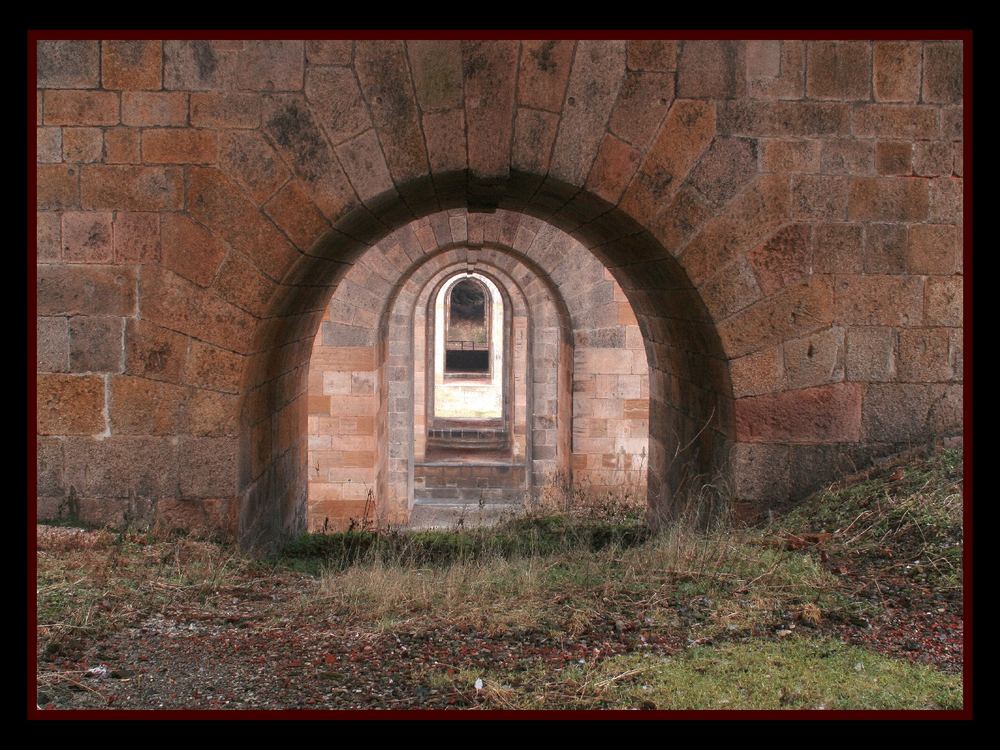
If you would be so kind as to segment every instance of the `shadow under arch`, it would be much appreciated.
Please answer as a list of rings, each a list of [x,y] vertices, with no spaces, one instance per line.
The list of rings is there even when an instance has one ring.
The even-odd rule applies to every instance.
[[[590,250],[614,276],[634,310],[644,340],[650,372],[650,400],[648,489],[649,519],[654,526],[671,519],[680,495],[702,480],[731,474],[729,455],[734,436],[733,395],[728,366],[714,321],[680,261],[654,238],[648,228],[622,210],[583,189],[546,176],[512,170],[484,207],[480,182],[464,172],[433,177],[466,186],[439,200],[432,190],[427,196],[426,179],[415,180],[411,191],[399,188],[350,211],[294,262],[273,295],[263,320],[257,327],[249,361],[244,372],[241,404],[238,473],[239,514],[237,536],[244,549],[267,551],[305,528],[308,467],[306,439],[306,382],[312,343],[328,300],[354,260],[379,241],[410,222],[451,208],[500,209],[529,216],[562,230]]]

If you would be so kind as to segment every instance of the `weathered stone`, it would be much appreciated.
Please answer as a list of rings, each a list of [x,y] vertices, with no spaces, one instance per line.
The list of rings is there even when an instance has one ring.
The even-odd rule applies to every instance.
[[[107,40],[102,43],[102,60],[101,73],[103,89],[157,89],[161,88],[162,66],[162,41],[118,40]]]
[[[182,496],[211,498],[229,496],[235,494],[236,486],[237,442],[232,438],[214,437],[192,437],[181,439],[178,450],[180,475],[180,488]]]
[[[746,93],[746,68],[744,43],[736,41],[720,41],[686,40],[681,43],[681,48],[678,64],[678,96],[686,98],[734,99]]]
[[[129,268],[99,267],[39,266],[37,276],[37,311],[39,315],[107,315],[130,316],[134,314],[136,299],[136,276],[134,270]]]
[[[36,377],[37,393],[37,429],[39,435],[89,435],[101,433],[105,431],[104,402],[105,390],[104,379],[98,376],[82,375],[44,374],[39,373]]]
[[[788,388],[801,388],[839,382],[844,380],[845,364],[845,338],[844,329],[835,326],[826,330],[784,343],[784,367]]]
[[[904,329],[899,332],[899,346],[897,368],[897,380],[904,382],[938,382],[950,380],[953,375],[950,356],[950,331],[944,328],[926,329]]]
[[[958,434],[962,423],[962,386],[938,384],[894,384],[876,385],[866,386],[864,402],[863,427],[865,439],[869,441],[922,441],[941,435]]]
[[[846,372],[847,380],[857,382],[881,382],[893,380],[895,373],[895,345],[896,335],[892,328],[885,327],[848,328],[846,339]]]
[[[36,321],[36,366],[38,372],[47,372],[62,373],[69,371],[69,345],[68,320],[64,317],[38,317]]]
[[[126,326],[125,337],[125,373],[151,379],[177,383],[181,382],[187,355],[188,341],[186,337],[143,320],[129,319]]]
[[[907,255],[907,266],[912,273],[950,275],[958,271],[961,254],[960,232],[958,228],[950,225],[918,224],[910,228]]]
[[[108,212],[65,212],[62,216],[62,258],[68,263],[109,263],[113,258],[112,227],[112,214]]]
[[[929,42],[924,44],[924,60],[922,97],[924,102],[945,103],[953,103],[962,101],[962,67],[963,45],[959,42]]]
[[[865,100],[871,97],[872,63],[870,43],[859,41],[844,42],[822,41],[813,41],[808,44],[808,54],[806,92],[809,97],[820,99],[851,100]]]
[[[97,88],[99,84],[100,70],[99,42],[95,40],[38,40],[36,44],[37,84],[40,88]]]
[[[757,170],[757,145],[755,141],[743,138],[716,138],[691,173],[688,180],[702,195],[710,206],[717,209],[726,203],[749,181],[753,178]]]
[[[777,395],[764,395],[738,399],[735,404],[735,420],[737,441],[748,442],[828,443],[835,442],[852,442],[860,439],[862,420],[862,385],[846,383],[785,392]]]
[[[158,380],[149,380],[138,377],[123,376],[111,378],[109,410],[112,435],[173,435],[178,433],[182,425],[188,397],[188,389]]]
[[[75,372],[121,372],[123,367],[123,349],[124,319],[117,317],[74,317],[69,320],[69,351],[70,371]]]
[[[916,102],[920,92],[921,64],[922,51],[920,42],[890,41],[875,42],[873,59],[874,63],[874,97],[877,101],[900,102]]]
[[[62,145],[64,162],[87,163],[101,161],[104,153],[103,134],[99,128],[63,128]]]
[[[811,254],[810,243],[810,227],[804,224],[795,224],[782,229],[766,242],[747,254],[764,294],[770,294],[802,279],[808,272]]]

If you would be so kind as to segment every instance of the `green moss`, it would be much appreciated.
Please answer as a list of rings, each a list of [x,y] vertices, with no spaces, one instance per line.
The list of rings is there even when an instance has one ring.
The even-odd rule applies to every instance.
[[[931,668],[881,656],[864,649],[829,640],[793,637],[779,642],[759,640],[693,648],[673,656],[636,653],[608,658],[595,666],[575,665],[555,674],[543,668],[485,676],[505,702],[520,708],[655,708],[661,710],[738,709],[773,710],[785,709],[884,710],[915,709],[962,709],[962,677],[941,673]]]

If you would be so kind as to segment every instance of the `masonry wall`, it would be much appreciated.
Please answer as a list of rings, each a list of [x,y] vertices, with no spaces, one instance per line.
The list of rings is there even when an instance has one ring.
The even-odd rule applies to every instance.
[[[558,230],[596,255],[614,276],[635,313],[649,364],[649,501],[655,518],[667,518],[686,487],[718,474],[748,512],[761,512],[881,453],[962,430],[963,44],[954,40],[799,40],[157,41],[42,40],[36,47],[37,511],[118,523],[128,520],[234,531],[247,547],[270,546],[305,527],[308,479],[308,372],[313,343],[331,295],[358,256],[417,221],[440,243],[520,236],[534,262],[556,269],[560,253],[534,240]],[[472,208],[465,224],[448,212]],[[557,288],[568,279],[551,270]]]

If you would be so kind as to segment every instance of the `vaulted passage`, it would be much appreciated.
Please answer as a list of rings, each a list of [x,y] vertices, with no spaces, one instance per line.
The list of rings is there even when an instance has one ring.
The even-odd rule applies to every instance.
[[[409,523],[418,502],[450,488],[449,461],[492,452],[510,474],[484,490],[538,492],[558,475],[600,486],[644,476],[651,524],[668,523],[681,503],[720,495],[749,517],[886,452],[962,430],[962,45],[947,41],[880,42],[823,40],[167,41],[132,42],[69,40],[39,42],[37,109],[38,508],[40,516],[70,515],[94,522],[134,522],[233,534],[247,549],[268,550],[311,525],[346,525],[369,505],[385,521]],[[483,327],[471,289],[452,306],[456,278],[482,285]],[[475,430],[463,430],[454,420],[480,420]],[[467,320],[451,335],[452,312]]]
[[[414,223],[381,242],[357,260],[333,293],[314,342],[309,373],[309,527],[330,529],[361,520],[424,526],[492,518],[530,503],[582,503],[615,493],[624,500],[645,501],[649,421],[649,370],[637,319],[614,277],[583,245],[551,226],[516,214],[481,215],[454,210]],[[524,232],[508,246],[498,239],[469,238],[468,226],[497,224],[498,220],[513,222]],[[385,256],[401,257],[401,237],[428,238],[408,267]],[[439,237],[423,230],[446,223],[466,231]],[[449,353],[481,352],[481,360],[449,364]]]

